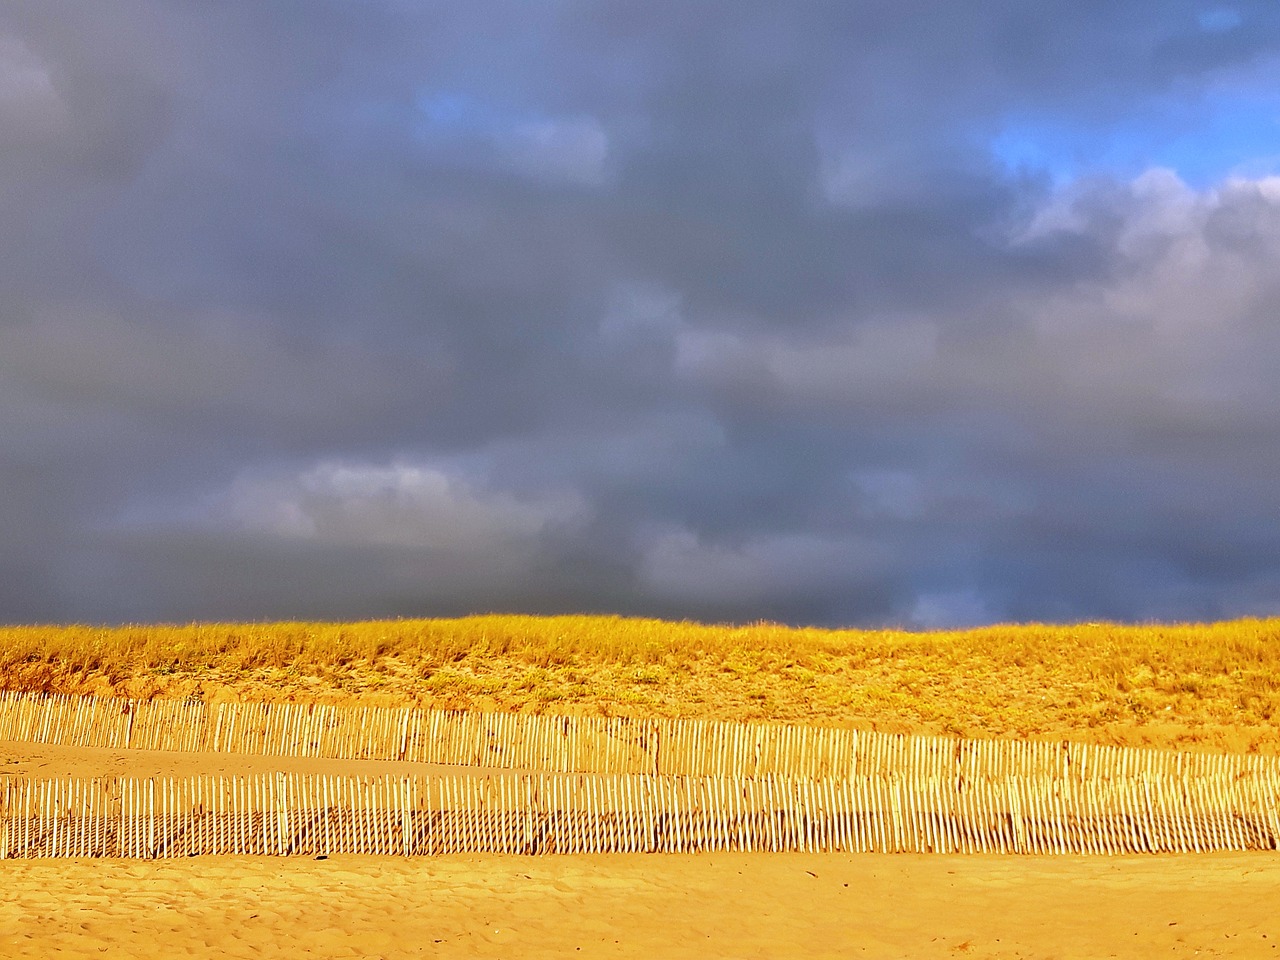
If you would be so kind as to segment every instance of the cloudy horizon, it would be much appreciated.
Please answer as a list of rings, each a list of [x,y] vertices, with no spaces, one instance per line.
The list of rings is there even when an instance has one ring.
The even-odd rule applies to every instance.
[[[1273,2],[977,3],[920,2],[429,4],[392,0],[5,1],[0,21],[0,623],[389,618],[492,612],[603,612],[711,620],[925,628],[1009,621],[1202,620],[1280,614],[1280,7]]]

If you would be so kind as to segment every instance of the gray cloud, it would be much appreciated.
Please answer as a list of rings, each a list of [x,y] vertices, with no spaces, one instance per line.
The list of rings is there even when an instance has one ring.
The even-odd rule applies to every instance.
[[[929,625],[1005,618],[1206,617],[1277,611],[1280,317],[1280,182],[1260,176],[1193,189],[1170,171],[1093,175],[1060,184],[1046,171],[1008,169],[989,145],[1013,121],[1050,117],[1064,129],[1151,123],[1150,104],[1231,91],[1273,98],[1280,25],[1272,4],[1093,4],[764,4],[434,5],[152,0],[61,6],[17,0],[0,13],[0,620],[406,616],[491,609],[596,610],[714,618]]]

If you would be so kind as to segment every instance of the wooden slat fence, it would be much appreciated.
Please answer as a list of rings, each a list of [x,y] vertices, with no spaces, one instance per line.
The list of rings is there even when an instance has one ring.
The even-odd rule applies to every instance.
[[[794,776],[816,779],[892,775],[974,779],[984,776],[1045,777],[1082,783],[1144,776],[1179,779],[1280,775],[1280,757],[1258,755],[1200,754],[1058,742],[975,740],[880,733],[832,727],[702,721],[483,713],[386,707],[120,699],[0,692],[0,740],[111,748],[217,752],[276,756],[394,760],[530,771],[712,777]]]
[[[1143,775],[1093,784],[1019,776],[953,782],[939,778],[857,777],[841,780],[788,777],[661,777],[634,775],[365,778],[279,774],[239,777],[0,780],[0,859],[60,856],[158,858],[213,854],[323,855],[334,853],[414,855],[467,852],[536,853],[746,851],[1118,853],[1277,849],[1280,784],[1275,778],[1208,778],[1177,782]]]

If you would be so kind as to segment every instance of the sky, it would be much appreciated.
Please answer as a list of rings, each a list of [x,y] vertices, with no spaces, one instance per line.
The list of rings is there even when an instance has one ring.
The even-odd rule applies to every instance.
[[[599,612],[719,621],[928,628],[1015,621],[1183,621],[1280,614],[1280,2],[900,0],[621,0],[465,3],[447,0],[0,0],[0,623],[393,618],[496,612]]]

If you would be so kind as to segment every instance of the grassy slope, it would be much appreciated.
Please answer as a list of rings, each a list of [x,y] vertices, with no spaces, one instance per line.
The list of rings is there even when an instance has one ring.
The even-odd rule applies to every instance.
[[[795,629],[768,624],[739,627],[614,618],[485,616],[462,619],[330,624],[202,624],[174,626],[0,628],[0,683],[6,688],[214,698],[348,700],[476,708],[846,723],[890,729],[977,735],[1061,737],[1084,740],[1280,751],[1280,620],[1177,626],[1023,625],[940,633]]]

